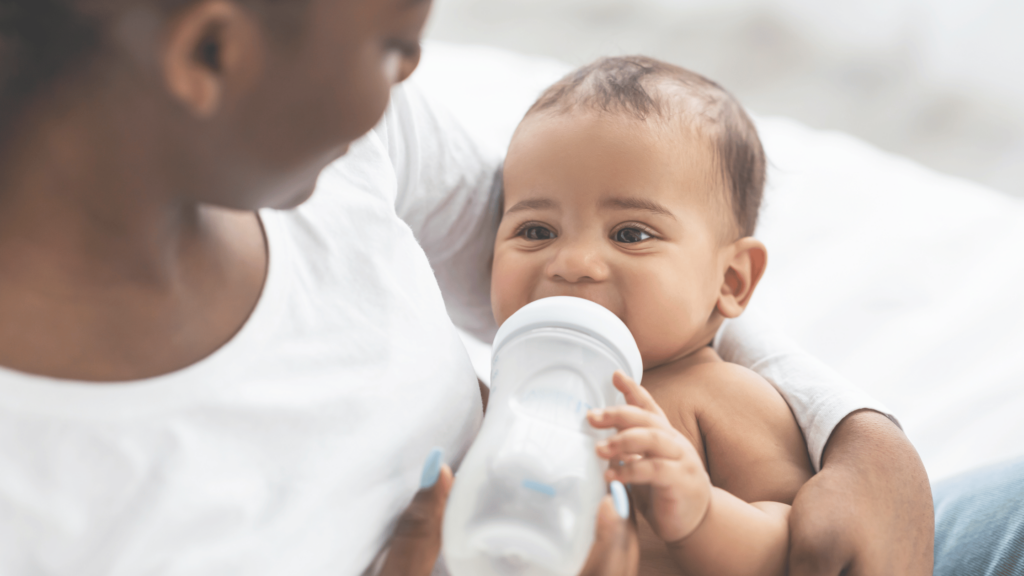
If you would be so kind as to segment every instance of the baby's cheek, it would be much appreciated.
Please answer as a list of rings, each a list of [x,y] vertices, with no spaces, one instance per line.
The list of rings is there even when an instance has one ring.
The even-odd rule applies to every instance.
[[[693,338],[698,329],[695,325],[694,311],[686,306],[667,298],[657,298],[652,296],[643,301],[643,305],[631,307],[629,319],[627,323],[636,341],[646,368],[657,366],[675,358],[690,346]]]
[[[496,251],[493,264],[491,295],[492,310],[498,326],[520,308],[529,302],[529,288],[532,284],[528,268],[524,266],[513,257],[508,257]]]
[[[646,370],[663,364],[674,357],[678,347],[674,345],[673,339],[650,334],[650,331],[645,332],[637,330],[633,332]]]
[[[632,305],[626,323],[636,342],[646,367],[657,365],[665,355],[667,350],[671,345],[670,340],[662,329],[662,323],[656,318],[652,317],[649,311]]]

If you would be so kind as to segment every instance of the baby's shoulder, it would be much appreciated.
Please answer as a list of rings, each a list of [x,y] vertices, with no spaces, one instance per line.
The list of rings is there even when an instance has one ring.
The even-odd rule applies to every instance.
[[[655,399],[676,427],[685,426],[684,432],[696,443],[714,484],[749,502],[764,500],[791,503],[796,491],[813,474],[802,435],[785,401],[769,382],[756,373],[744,367],[726,362],[709,349],[699,357],[663,373],[653,372],[650,384]]]
[[[704,444],[709,473],[714,484],[747,501],[772,501],[790,504],[799,489],[813,473],[803,436],[788,405],[776,389],[765,379],[750,369],[720,360],[716,362],[706,362],[693,366],[687,376],[693,383],[697,426]]]
[[[780,394],[770,383],[757,373],[743,366],[719,359],[715,362],[706,362],[693,366],[686,376],[692,383],[693,393],[699,395],[703,401],[717,405],[724,404],[735,407],[739,404],[762,405],[766,402],[785,404]]]
[[[726,426],[733,430],[746,429],[776,430],[790,428],[795,422],[787,404],[775,388],[759,374],[745,367],[722,360],[714,351],[710,349],[702,354],[702,360],[684,366],[675,376],[672,388],[679,397],[685,397],[689,409],[693,411],[700,424],[702,435],[706,435],[719,426]]]
[[[644,384],[664,409],[683,407],[690,411],[703,412],[716,406],[759,405],[766,401],[773,403],[777,400],[785,404],[773,386],[757,373],[742,366],[722,360],[712,348],[706,348],[685,362],[653,371],[645,376]]]

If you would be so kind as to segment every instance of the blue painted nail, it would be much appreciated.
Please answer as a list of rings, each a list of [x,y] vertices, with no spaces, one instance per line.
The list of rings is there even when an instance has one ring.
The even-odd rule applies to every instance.
[[[443,450],[439,448],[433,448],[425,463],[422,471],[420,489],[430,489],[435,485],[439,477],[443,458]]]
[[[613,500],[614,507],[620,518],[625,519],[629,518],[630,508],[628,494],[623,484],[616,480],[610,483],[610,489]]]

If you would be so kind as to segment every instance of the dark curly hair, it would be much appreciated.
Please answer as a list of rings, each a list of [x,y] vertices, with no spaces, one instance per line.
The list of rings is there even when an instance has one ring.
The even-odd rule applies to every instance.
[[[715,147],[721,177],[730,191],[729,203],[741,235],[748,236],[754,232],[762,199],[766,170],[766,158],[754,124],[736,99],[718,84],[689,70],[644,56],[604,58],[570,73],[545,91],[526,115],[547,111],[568,112],[579,108],[626,114],[644,122],[653,117],[691,127],[712,141]]]

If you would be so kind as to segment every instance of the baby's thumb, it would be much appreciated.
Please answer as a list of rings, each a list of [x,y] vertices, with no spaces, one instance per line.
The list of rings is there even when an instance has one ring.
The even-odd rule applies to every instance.
[[[441,526],[446,503],[453,480],[453,474],[449,467],[441,463],[441,451],[435,450],[428,459],[423,471],[421,488],[400,518],[391,539],[390,547],[380,576],[429,576],[439,555],[441,544]]]

